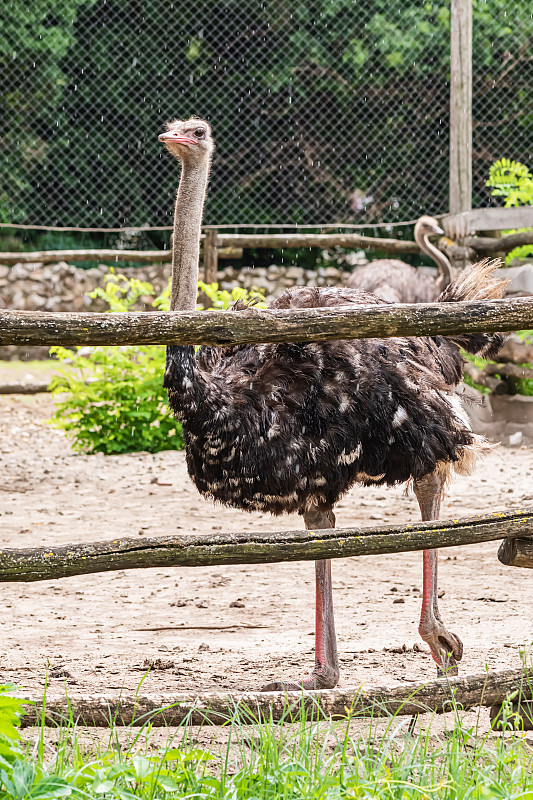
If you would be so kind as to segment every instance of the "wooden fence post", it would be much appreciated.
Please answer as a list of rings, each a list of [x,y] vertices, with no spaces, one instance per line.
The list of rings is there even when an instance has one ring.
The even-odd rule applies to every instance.
[[[203,246],[204,260],[204,280],[206,284],[210,284],[216,282],[217,278],[218,264],[218,230],[210,228],[206,230]]]
[[[471,210],[472,196],[472,0],[451,0],[451,34],[450,91],[450,149],[449,172],[449,206],[451,215]],[[453,265],[463,269],[468,263],[466,257],[462,257]]]

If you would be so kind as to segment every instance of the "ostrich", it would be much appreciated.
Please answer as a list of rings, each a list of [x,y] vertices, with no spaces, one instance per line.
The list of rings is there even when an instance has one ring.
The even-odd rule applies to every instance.
[[[202,347],[196,355],[193,346],[168,345],[164,380],[171,408],[183,427],[188,472],[199,492],[207,498],[235,508],[279,514],[298,512],[309,530],[335,527],[334,503],[354,484],[389,485],[412,481],[424,520],[437,519],[444,485],[452,469],[462,474],[469,471],[477,451],[484,449],[485,441],[473,434],[454,390],[461,378],[463,365],[459,347],[488,356],[496,353],[504,338],[499,334],[474,334],[451,338],[398,338],[324,342]],[[208,122],[194,118],[170,122],[159,139],[182,165],[175,210],[170,308],[174,310],[194,310],[197,292],[200,225],[214,143]],[[331,561],[316,561],[316,615],[315,668],[307,678],[286,678],[266,684],[262,690],[335,687],[339,674],[332,599]],[[439,612],[437,596],[437,550],[423,553],[423,597],[420,632],[440,670],[455,673],[462,654],[461,640],[445,628]],[[383,304],[376,296],[352,289],[299,287],[286,291],[270,308],[312,308]],[[486,262],[465,273],[442,294],[441,301],[472,300],[502,296],[502,283],[490,277],[495,264]]]
[[[429,240],[430,235],[445,233],[431,216],[421,216],[415,225],[414,237],[421,250],[435,260],[440,274],[436,280],[398,259],[379,259],[355,270],[346,283],[347,287],[373,293],[382,300],[397,303],[425,303],[435,301],[439,295],[451,282],[451,266],[447,258]]]

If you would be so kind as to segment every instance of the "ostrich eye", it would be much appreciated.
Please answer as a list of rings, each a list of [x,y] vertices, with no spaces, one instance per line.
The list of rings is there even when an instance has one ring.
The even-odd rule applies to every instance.
[[[199,128],[194,131],[194,135],[199,139],[204,137],[205,135],[205,131],[203,128]]]

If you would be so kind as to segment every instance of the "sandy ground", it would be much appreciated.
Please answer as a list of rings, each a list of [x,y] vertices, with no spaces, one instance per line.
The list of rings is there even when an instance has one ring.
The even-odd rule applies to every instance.
[[[145,691],[253,689],[276,677],[299,677],[313,665],[314,571],[310,562],[278,565],[136,570],[29,584],[1,584],[0,682],[10,681],[35,690],[43,686],[48,664],[51,684],[59,689],[65,681],[72,691],[136,689],[149,663],[159,658],[161,668],[150,671],[143,684]],[[43,422],[53,409],[49,396],[0,396],[0,543],[10,548],[175,533],[301,528],[299,517],[279,519],[217,507],[202,499],[187,478],[183,453],[170,451],[154,455],[143,453],[113,457],[75,455],[64,436]],[[427,647],[417,638],[421,582],[421,553],[335,560],[333,570],[342,685],[391,683],[435,678],[435,669]],[[501,566],[496,558],[497,543],[441,550],[441,610],[445,623],[464,640],[465,650],[461,674],[481,671],[486,663],[492,669],[519,666],[519,648],[532,645],[531,572]],[[529,448],[499,448],[492,452],[472,477],[455,480],[443,505],[446,518],[533,504],[533,459]],[[389,524],[419,518],[414,496],[404,497],[403,490],[354,488],[337,507],[337,523],[348,526],[379,520]]]

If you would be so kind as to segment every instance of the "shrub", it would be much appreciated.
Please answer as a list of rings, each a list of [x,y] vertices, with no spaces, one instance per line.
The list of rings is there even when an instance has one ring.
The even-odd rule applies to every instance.
[[[166,392],[161,383],[165,365],[165,346],[146,346],[135,346],[80,348],[74,350],[61,347],[52,347],[50,353],[60,361],[58,373],[52,382],[52,392],[55,402],[55,414],[49,422],[55,427],[64,430],[73,440],[74,450],[112,454],[144,450],[152,453],[167,449],[182,449],[184,445],[181,427],[168,409]],[[127,312],[141,296],[153,297],[155,293],[151,284],[111,273],[106,278],[105,289],[97,288],[90,296],[104,298],[112,312]],[[208,285],[200,283],[199,288],[209,299],[213,307],[224,309],[237,300],[265,300],[261,294],[237,288],[230,293],[219,289],[217,284]],[[168,310],[170,292],[168,287],[152,304],[160,310]]]
[[[492,195],[505,197],[504,206],[509,207],[525,205],[533,205],[533,176],[527,166],[518,162],[503,158],[494,163],[489,169],[489,176],[486,185],[493,188]],[[533,246],[527,245],[513,249],[506,257],[506,263],[510,264],[515,258],[522,258],[533,254]],[[504,233],[514,233],[518,230],[509,230]]]

